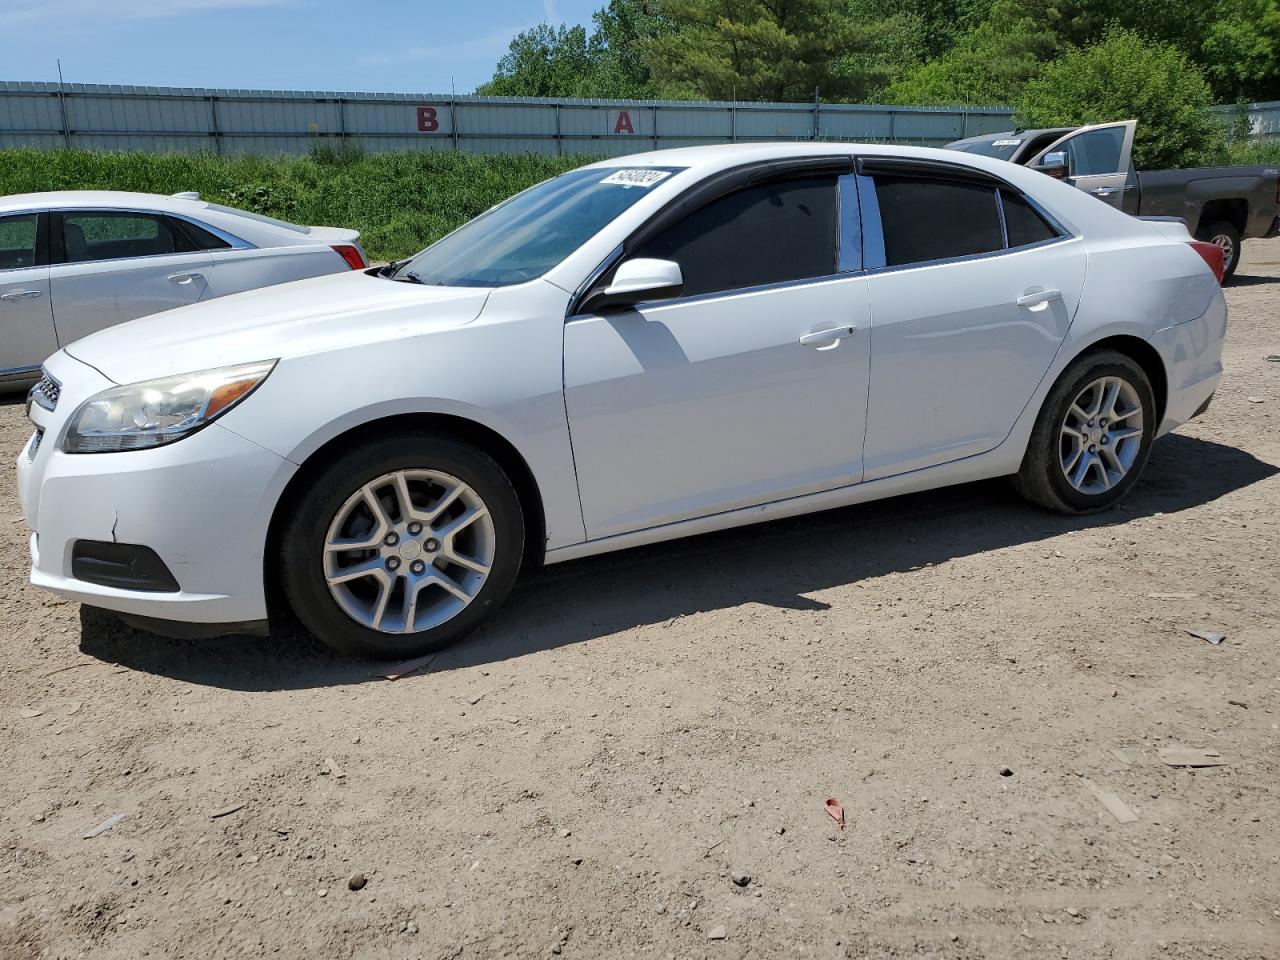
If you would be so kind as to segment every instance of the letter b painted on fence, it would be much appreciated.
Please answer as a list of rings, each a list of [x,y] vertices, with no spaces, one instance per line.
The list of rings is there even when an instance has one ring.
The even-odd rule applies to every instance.
[[[417,128],[419,132],[437,132],[439,128],[437,109],[431,106],[421,106],[416,108],[417,120]]]

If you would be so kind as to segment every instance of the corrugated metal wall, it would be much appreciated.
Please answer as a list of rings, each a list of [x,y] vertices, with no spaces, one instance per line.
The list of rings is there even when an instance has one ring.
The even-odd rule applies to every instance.
[[[0,82],[0,146],[74,147],[87,149],[237,153],[305,153],[318,142],[346,141],[367,152],[444,149],[484,153],[525,153],[619,155],[646,149],[738,141],[791,140],[881,140],[931,145],[1011,127],[1009,109],[997,107],[976,109],[876,106],[820,103],[794,104],[662,101],[563,100],[435,95],[163,88],[78,84]]]

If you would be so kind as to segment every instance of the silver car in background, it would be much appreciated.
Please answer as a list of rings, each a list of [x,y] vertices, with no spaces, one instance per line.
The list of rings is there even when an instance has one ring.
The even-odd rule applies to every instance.
[[[57,350],[93,332],[135,318],[230,294],[295,280],[367,267],[357,231],[296,225],[204,201],[195,193],[168,196],[110,191],[76,191],[0,197],[0,391],[25,386],[38,379],[41,362]]]

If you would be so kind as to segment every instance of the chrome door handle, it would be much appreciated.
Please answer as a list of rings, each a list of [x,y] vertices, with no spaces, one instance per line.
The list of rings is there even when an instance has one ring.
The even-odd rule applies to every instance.
[[[840,326],[812,332],[801,335],[798,342],[802,345],[822,345],[818,349],[829,349],[835,346],[844,338],[853,336],[856,332],[856,328],[852,326]]]
[[[42,296],[43,292],[39,290],[20,290],[13,291],[0,295],[0,301],[12,301],[27,298],[36,298]]]
[[[1048,303],[1055,300],[1062,300],[1063,296],[1061,291],[1056,289],[1048,289],[1034,292],[1030,292],[1018,297],[1016,301],[1017,305],[1021,307],[1033,307],[1039,305]]]
[[[1100,186],[1087,191],[1097,197],[1105,197],[1113,195],[1121,191],[1119,187],[1111,186]]]
[[[184,274],[175,274],[168,277],[169,282],[179,284],[185,285],[197,280],[203,279],[203,275],[199,273],[188,273]]]

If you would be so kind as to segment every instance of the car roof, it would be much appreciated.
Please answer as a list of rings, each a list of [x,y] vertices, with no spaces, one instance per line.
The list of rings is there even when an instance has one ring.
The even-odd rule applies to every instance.
[[[220,205],[190,197],[137,192],[101,190],[74,190],[21,194],[0,197],[0,215],[21,211],[46,210],[126,209],[172,214],[192,219],[218,228],[259,246],[293,245],[311,242],[309,227],[294,225],[250,212]]]
[[[993,142],[997,140],[1017,138],[1024,141],[1046,134],[1066,134],[1075,129],[1075,127],[1060,127],[1054,128],[1019,129],[979,135],[954,141],[948,144],[948,148],[956,148],[963,145]]]

